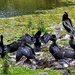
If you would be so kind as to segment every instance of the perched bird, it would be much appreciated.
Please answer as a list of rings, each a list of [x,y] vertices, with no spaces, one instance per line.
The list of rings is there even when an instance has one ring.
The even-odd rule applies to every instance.
[[[51,39],[52,43],[49,48],[50,53],[54,56],[56,61],[60,59],[63,59],[64,58],[64,54],[60,49],[56,42],[57,39],[55,35],[52,35],[53,38]]]
[[[27,43],[30,44],[34,44],[36,42],[36,38],[35,38],[31,36],[27,33],[25,34],[22,36],[21,36],[19,40],[23,40]]]
[[[1,39],[0,42],[0,50],[1,58],[4,58],[5,54],[4,46],[3,41],[3,35],[1,35],[0,38]]]
[[[25,36],[25,39],[24,36],[20,37],[18,40],[11,43],[7,45],[4,45],[8,53],[9,51],[9,53],[17,51],[19,47],[21,47],[24,42],[27,43],[29,42],[30,44],[33,40],[27,33]]]
[[[1,57],[2,59],[5,55],[5,53],[9,53],[17,51],[19,46],[20,46],[18,42],[17,40],[17,42],[13,42],[13,43],[7,45],[3,44],[3,35],[0,36],[1,37],[0,46],[0,51]]]
[[[20,38],[16,41],[10,44],[6,45],[5,44],[6,51],[9,53],[17,51],[16,52],[16,62],[18,62],[22,56],[26,56],[27,58],[27,60],[32,59],[34,59],[36,62],[39,61],[39,60],[35,58],[35,53],[33,48],[27,44],[27,43],[23,38],[22,36],[21,38]]]
[[[37,52],[41,50],[41,41],[40,43],[39,39],[41,36],[41,31],[38,31],[34,36],[34,37],[36,40],[36,42],[34,44],[34,48],[35,52]]]
[[[25,40],[26,42],[26,43],[30,44],[34,44],[34,48],[35,52],[37,52],[41,50],[41,41],[40,43],[39,39],[41,35],[41,31],[39,31],[33,36],[31,36],[28,34],[27,33],[21,37],[19,38]]]
[[[16,53],[16,62],[17,62],[22,58],[20,57],[25,56],[27,59],[28,62],[30,59],[34,59],[38,64],[39,61],[40,60],[35,57],[35,53],[34,52],[33,53],[34,49],[24,42],[22,42],[22,44],[18,49]]]
[[[55,35],[51,35],[54,37],[51,39],[49,39],[53,42],[52,43],[49,48],[50,53],[54,56],[56,61],[60,60],[58,59],[70,58],[75,59],[75,50],[71,50],[66,48],[61,48],[57,45],[56,40],[57,40]]]
[[[74,33],[75,35],[75,31],[71,20],[68,16],[68,13],[66,12],[65,11],[62,17],[62,22],[63,26],[69,34],[71,31],[73,35]]]
[[[71,48],[75,50],[75,43],[73,35],[70,35],[70,39],[69,44]]]

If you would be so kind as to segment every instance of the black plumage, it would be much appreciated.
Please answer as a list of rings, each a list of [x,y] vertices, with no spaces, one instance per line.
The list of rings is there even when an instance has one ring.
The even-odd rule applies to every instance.
[[[33,59],[37,62],[39,62],[39,58],[38,60],[35,56],[34,49],[24,42],[23,43],[18,49],[16,55],[16,62],[17,62],[22,58],[20,57],[24,56],[28,59],[27,60]]]
[[[56,42],[56,40],[57,40],[55,35],[51,35],[54,37],[51,39],[50,39],[52,42],[52,44],[51,44],[49,49],[50,53],[54,56],[56,60],[67,58],[70,58],[75,59],[75,51],[73,50],[68,49],[59,47]]]
[[[5,45],[5,47],[7,51],[7,52],[12,53],[10,52],[14,52],[18,50],[18,47],[20,47],[19,43],[15,41],[15,42],[10,43],[12,44]]]
[[[26,43],[30,44],[34,44],[36,42],[36,38],[35,38],[31,36],[27,33],[25,35],[21,36],[19,40],[24,40]]]
[[[14,42],[10,44],[6,45],[5,46],[5,47],[7,51],[7,52],[12,53],[10,52],[15,52],[16,50],[16,62],[18,62],[21,58],[23,56],[27,57],[27,60],[32,59],[36,60],[34,61],[39,61],[39,60],[35,58],[35,53],[33,48],[27,44],[25,40],[21,37],[21,38]]]
[[[35,39],[36,37],[36,42],[34,44],[35,47],[38,47],[39,46],[40,48],[41,44],[39,41],[40,35],[41,35],[41,31],[38,31],[34,36]]]
[[[64,57],[63,53],[60,49],[56,42],[56,40],[57,40],[55,35],[51,35],[54,37],[51,39],[52,43],[49,48],[50,53],[54,56],[56,60],[61,59],[65,58]]]
[[[27,43],[31,43],[36,39],[32,40],[34,39],[30,37],[31,36],[27,34],[25,35],[24,35],[18,39],[18,40],[11,43],[7,45],[5,45],[5,47],[8,53],[9,52],[14,52],[18,50],[18,48],[22,46],[24,42]]]
[[[46,33],[43,34],[39,39],[40,42],[46,44],[52,37],[52,35],[46,32]]]
[[[0,44],[0,50],[1,58],[4,58],[5,54],[4,46],[3,41],[3,35],[1,35],[0,38],[1,39]]]
[[[34,44],[34,48],[35,52],[37,52],[41,50],[41,41],[40,43],[39,39],[41,35],[41,31],[39,31],[37,32],[36,33],[34,36],[31,36],[28,34],[27,33],[21,37],[19,38],[22,39],[25,41],[26,41],[26,43],[30,44]]]
[[[22,44],[22,39],[18,39],[18,40],[11,43],[7,45],[4,45],[4,46],[6,49],[7,53],[9,53],[17,51],[18,49]]]
[[[74,35],[75,31],[71,20],[68,16],[68,13],[66,12],[65,11],[62,17],[62,22],[63,26],[69,34],[71,31]]]
[[[69,44],[71,48],[75,50],[75,43],[73,35],[70,35],[70,39]]]
[[[38,31],[34,36],[34,37],[36,40],[36,42],[34,44],[34,48],[35,52],[37,52],[41,50],[41,41],[40,43],[39,39],[41,36],[41,31]]]

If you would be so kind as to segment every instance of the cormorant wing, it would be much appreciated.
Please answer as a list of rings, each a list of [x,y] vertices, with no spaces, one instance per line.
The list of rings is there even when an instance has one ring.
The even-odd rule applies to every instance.
[[[67,27],[72,31],[74,31],[74,30],[71,20],[66,19],[68,20],[63,21],[63,24]]]
[[[65,20],[64,22],[63,20],[64,25],[70,29],[71,29],[73,35],[75,36],[75,30],[72,24],[72,21],[70,20]]]
[[[21,37],[20,40],[24,40],[26,43],[33,44],[36,42],[36,38],[32,37],[28,34],[27,33]]]
[[[75,46],[75,42],[73,40],[72,44]]]
[[[39,38],[39,41],[46,44],[49,40],[50,40],[51,36],[49,33],[45,33],[44,35]]]

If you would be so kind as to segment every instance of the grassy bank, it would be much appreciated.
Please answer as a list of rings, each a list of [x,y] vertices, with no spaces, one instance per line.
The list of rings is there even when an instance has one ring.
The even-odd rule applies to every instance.
[[[39,29],[43,32],[50,32],[51,33],[55,30],[52,28],[47,28],[51,26],[49,25],[52,25],[60,23],[62,20],[62,16],[65,11],[68,12],[69,16],[75,25],[75,5],[71,5],[71,3],[69,6],[59,7],[53,9],[47,10],[36,10],[34,14],[26,15],[12,17],[6,18],[0,18],[0,33],[4,35],[4,43],[9,43],[15,40],[16,40],[22,35],[26,33],[28,33],[32,35],[36,33],[38,29],[39,31]]]
[[[8,70],[8,74],[5,75],[35,75],[39,73],[43,73],[41,72],[46,73],[52,75],[61,75],[63,74],[56,70],[43,70],[39,69],[35,70],[27,69],[17,66],[19,67],[15,67],[9,68],[11,70]],[[1,69],[0,72],[1,73],[2,73]]]

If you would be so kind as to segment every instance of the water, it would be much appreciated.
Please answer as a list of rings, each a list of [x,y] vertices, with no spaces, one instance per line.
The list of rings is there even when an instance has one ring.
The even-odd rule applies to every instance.
[[[3,17],[8,17],[22,15],[32,14],[35,13],[36,15],[35,11],[37,10],[40,10],[53,9],[62,5],[62,0],[0,0],[0,18]]]

